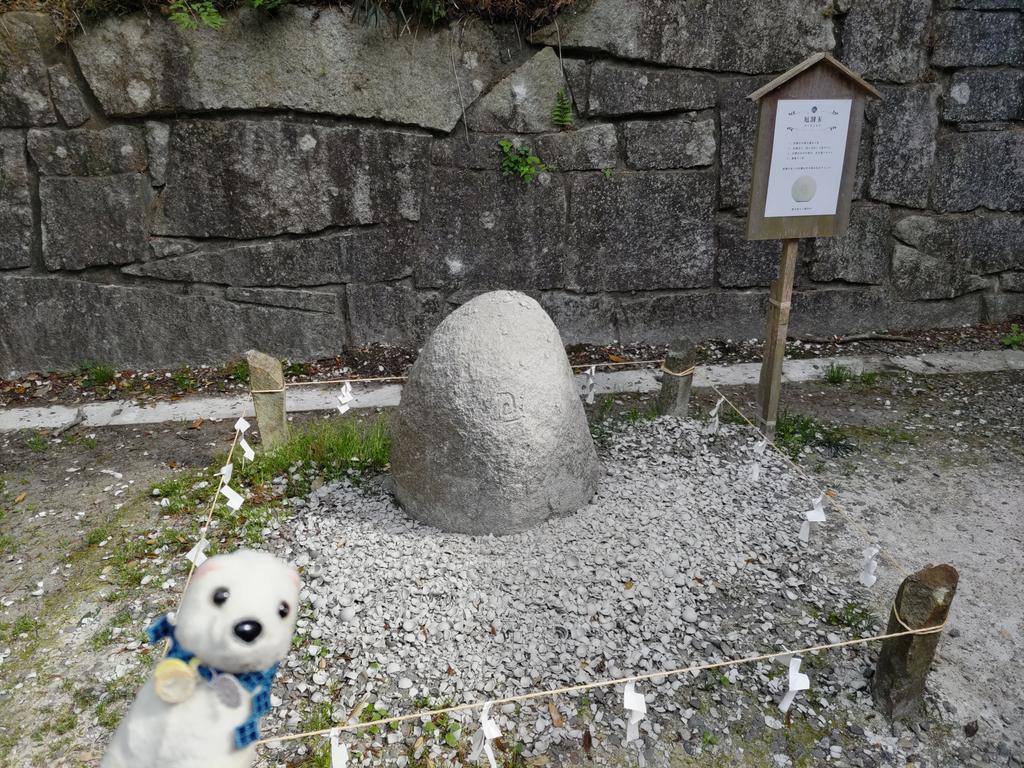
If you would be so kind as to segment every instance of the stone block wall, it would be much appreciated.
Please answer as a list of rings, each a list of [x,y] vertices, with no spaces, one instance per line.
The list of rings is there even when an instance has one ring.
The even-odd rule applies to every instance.
[[[794,333],[820,335],[893,327],[925,327],[1004,319],[1024,311],[1024,0],[661,0],[592,0],[525,41],[512,29],[477,23],[396,37],[393,29],[363,26],[344,10],[287,7],[274,16],[242,11],[218,31],[183,32],[157,16],[110,17],[60,46],[44,16],[9,12],[0,30],[0,372],[71,367],[87,359],[117,365],[153,366],[222,361],[251,346],[294,359],[336,354],[343,345],[379,342],[416,345],[448,311],[482,290],[516,287],[540,298],[568,341],[665,341],[682,332],[697,337],[759,337],[780,244],[744,240],[744,225],[756,115],[747,94],[815,50],[830,50],[877,85],[885,99],[869,105],[858,170],[851,228],[845,238],[803,243],[793,318]],[[499,139],[526,143],[550,169],[531,184],[501,176]],[[563,87],[572,95],[574,129],[557,131],[550,110]]]

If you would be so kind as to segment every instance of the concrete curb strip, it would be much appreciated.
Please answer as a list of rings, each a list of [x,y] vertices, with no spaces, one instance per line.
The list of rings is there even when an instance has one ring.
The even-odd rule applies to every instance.
[[[0,432],[22,429],[57,429],[72,422],[82,410],[84,427],[119,426],[193,420],[197,418],[215,420],[253,414],[252,400],[248,395],[228,397],[199,397],[140,405],[132,401],[97,402],[78,406],[20,407],[0,410]],[[794,383],[821,380],[830,365],[845,366],[855,373],[904,371],[919,375],[993,372],[1007,370],[1024,370],[1024,350],[987,350],[886,357],[834,357],[786,361],[782,381]],[[654,369],[598,372],[595,378],[595,394],[654,392],[661,386]],[[750,385],[757,384],[760,362],[739,364],[699,366],[695,374],[694,387]],[[286,402],[290,413],[335,409],[337,386],[290,388]],[[393,407],[399,403],[402,387],[396,384],[362,385],[354,382],[355,408]],[[580,373],[576,378],[581,385],[585,377]]]

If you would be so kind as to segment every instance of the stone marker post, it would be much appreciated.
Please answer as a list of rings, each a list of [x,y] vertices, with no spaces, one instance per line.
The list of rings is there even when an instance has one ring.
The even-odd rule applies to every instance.
[[[246,354],[250,376],[250,387],[262,443],[265,449],[271,449],[286,442],[288,438],[288,432],[283,369],[280,361],[272,356],[251,349]]]
[[[913,719],[923,714],[923,695],[926,677],[935,654],[941,632],[925,634],[908,635],[883,641],[872,683],[872,689],[875,702],[890,719]],[[919,629],[942,626],[946,620],[959,578],[957,570],[948,564],[927,567],[907,577],[900,586],[888,621],[887,634]]]
[[[669,415],[686,418],[693,378],[693,370],[696,358],[696,346],[689,338],[683,337],[672,341],[663,366],[663,379],[656,406],[660,415]]]

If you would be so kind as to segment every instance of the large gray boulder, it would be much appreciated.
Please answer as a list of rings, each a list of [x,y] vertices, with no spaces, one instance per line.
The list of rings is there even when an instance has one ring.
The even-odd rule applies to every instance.
[[[392,469],[398,500],[413,518],[446,530],[474,534],[505,534],[528,529],[550,517],[570,513],[590,501],[600,472],[595,450],[558,331],[539,304],[522,293],[496,290],[476,297],[448,316],[431,335],[411,372],[393,423]]]

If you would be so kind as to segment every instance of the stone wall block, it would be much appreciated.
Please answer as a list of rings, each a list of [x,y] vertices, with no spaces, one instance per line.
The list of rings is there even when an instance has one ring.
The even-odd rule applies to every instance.
[[[900,0],[896,2],[859,1],[852,4],[843,24],[843,62],[864,78],[896,82],[909,82],[921,79],[927,71],[926,35],[932,0]]]
[[[803,335],[826,336],[878,330],[886,326],[879,310],[885,303],[884,292],[879,288],[830,288],[794,291],[790,328],[791,333],[798,336]],[[763,329],[756,336],[764,336]]]
[[[682,171],[678,172],[621,172],[607,176],[603,174],[576,174],[570,180],[569,243],[571,261],[575,266],[575,287],[586,292],[707,287],[713,283],[715,245],[714,238],[714,175],[709,171]]]
[[[576,130],[537,136],[534,142],[535,151],[542,161],[554,171],[598,170],[615,167],[618,162],[618,137],[614,126],[609,124],[598,124],[584,126]]]
[[[1003,291],[1019,293],[1024,293],[1024,270],[1008,272],[1000,276],[1000,289]]]
[[[24,133],[20,131],[10,130],[0,130],[0,269],[10,269],[30,266],[33,240],[33,216],[30,195],[30,181],[27,163]]]
[[[56,116],[51,100],[47,68],[44,57],[43,43],[37,34],[34,23],[47,23],[42,15],[12,13],[3,15],[3,23],[0,27],[0,127],[22,127],[54,124]]]
[[[684,68],[750,73],[781,72],[815,51],[834,49],[833,21],[824,13],[829,4],[818,0],[781,0],[768,4],[754,0],[669,0],[639,3],[634,0],[602,0],[579,10],[571,10],[560,17],[558,25],[552,24],[533,34],[532,41],[555,45],[561,33],[563,49],[600,50],[618,57]]]
[[[1004,69],[961,70],[954,73],[944,103],[943,118],[950,121],[981,122],[1000,120],[1024,120],[1024,70]]]
[[[558,92],[566,88],[558,57],[553,48],[547,47],[536,54],[516,70],[493,86],[491,90],[477,100],[467,111],[466,120],[471,129],[475,131],[533,133],[555,129],[551,115]]]
[[[720,206],[725,209],[735,208],[744,209],[748,207],[753,159],[753,150],[756,136],[758,113],[757,105],[745,97],[767,82],[769,78],[740,78],[726,81],[720,85],[719,94],[721,143],[720,154]]]
[[[686,291],[688,292],[618,297],[614,298],[616,323],[620,338],[655,344],[669,344],[683,330],[694,338],[745,338],[762,337],[764,333],[767,292],[730,291],[721,292]],[[585,341],[600,342],[596,332]]]
[[[0,294],[10,301],[0,301],[0,328],[4,329],[4,343],[0,345],[0,370],[72,369],[89,357],[118,366],[144,368],[219,363],[241,351],[257,346],[273,355],[309,360],[336,354],[346,339],[343,316],[232,302],[206,293],[133,286],[106,284],[60,276],[30,276],[0,275]],[[50,179],[62,184],[68,179]]]
[[[514,30],[482,23],[420,32],[394,39],[390,25],[365,25],[348,9],[286,5],[269,18],[264,11],[245,9],[232,13],[222,29],[184,31],[157,15],[110,16],[89,26],[89,34],[75,36],[71,45],[87,82],[108,116],[144,116],[206,111],[283,109],[373,119],[451,132],[463,114],[458,87],[467,105],[516,65],[501,61],[508,51],[519,51]],[[452,52],[459,85],[453,75]]]
[[[1024,14],[1012,12],[980,12],[959,10],[937,13],[934,18],[934,43],[932,55],[932,64],[943,67],[985,66],[1002,65],[1019,66],[1024,65]]]
[[[938,137],[936,170],[932,195],[935,209],[939,211],[967,211],[982,207],[994,210],[1013,211],[1024,210],[1024,132],[978,132],[974,133],[951,133]]]
[[[905,245],[897,243],[894,250],[892,268],[892,281],[899,297],[911,300],[952,298],[966,292],[967,282],[966,265],[957,256],[927,254]]]
[[[412,275],[412,249],[415,237],[409,226],[400,228],[388,227],[359,228],[321,236],[297,238],[281,238],[258,242],[224,246],[191,244],[187,246],[180,240],[152,239],[150,243],[160,258],[123,268],[129,274],[171,281],[194,282],[253,287],[294,287],[394,280]]]
[[[142,130],[131,126],[118,125],[98,130],[89,128],[68,130],[47,128],[33,129],[28,132],[28,150],[43,175],[77,176],[97,176],[143,172],[147,166],[145,137]]]
[[[961,261],[970,272],[986,275],[1024,267],[1024,250],[1020,247],[1024,239],[1024,215],[976,215],[972,216],[908,216],[899,220],[895,228],[895,234],[903,242],[919,250],[947,261]]]
[[[810,275],[813,280],[821,282],[841,281],[865,284],[879,284],[884,282],[889,270],[893,245],[892,240],[891,212],[888,205],[861,203],[853,204],[849,229],[844,236],[836,238],[820,238],[815,240],[811,249]]]
[[[614,315],[614,300],[603,294],[579,294],[561,291],[547,291],[539,297],[540,304],[551,317],[559,331],[564,343],[569,344],[594,342],[607,343],[607,340],[619,338]]]
[[[346,288],[349,318],[351,326],[351,343],[358,345],[384,343],[417,347],[450,310],[436,292],[418,291],[406,285],[398,284],[353,284]]]
[[[626,161],[629,167],[640,170],[684,168],[707,166],[714,162],[716,149],[715,123],[712,117],[701,117],[686,116],[679,118],[656,120],[629,121],[623,124]]]
[[[928,204],[928,193],[936,154],[935,137],[938,126],[938,106],[939,85],[912,85],[880,88],[883,98],[881,102],[870,100],[869,109],[875,117],[873,140],[870,195],[873,199],[914,208],[925,208]]]
[[[718,98],[714,79],[704,74],[661,68],[630,65],[612,61],[598,60],[591,67],[586,113],[591,116],[605,116],[682,111],[696,111],[714,107]]]
[[[69,72],[68,67],[62,64],[52,65],[48,70],[51,99],[64,123],[70,127],[78,127],[84,123],[90,118],[90,114],[80,91]]]
[[[252,238],[289,232],[300,233],[319,231],[327,227],[401,220],[417,220],[420,215],[420,185],[426,168],[430,139],[422,135],[386,130],[328,127],[274,120],[249,121],[243,120],[212,121],[178,121],[172,126],[166,184],[163,197],[165,219],[157,233],[182,236]]]
[[[146,251],[146,182],[140,173],[103,177],[79,177],[45,176],[40,179],[39,190],[42,214],[42,247],[44,264],[51,270],[65,269],[76,270],[95,266],[124,264],[141,259]],[[59,284],[55,282],[50,284],[56,292]]]
[[[781,242],[770,240],[747,240],[746,235],[746,220],[729,217],[718,220],[718,282],[722,287],[735,288],[763,287],[770,285],[777,275],[781,256]]]
[[[517,178],[503,177],[495,171],[481,172],[436,168],[432,174],[426,194],[426,208],[432,212],[421,224],[420,236],[415,249],[417,287],[442,288],[451,291],[462,289],[494,289],[512,286],[524,290],[564,287],[566,197],[561,180],[553,174],[543,174],[528,184]]]
[[[168,157],[170,136],[170,126],[165,123],[154,121],[147,121],[145,125],[145,140],[148,156],[148,161],[150,177],[154,187],[163,187],[166,179],[166,169]]]

